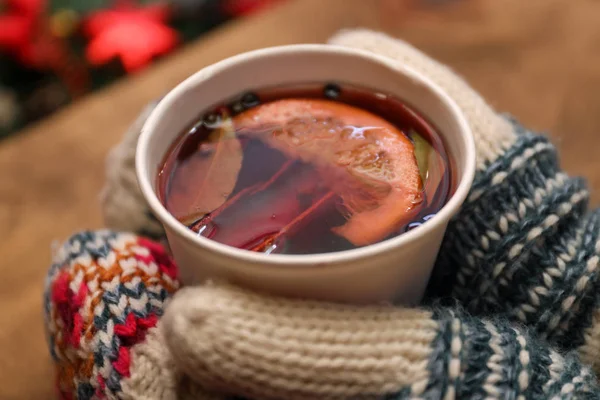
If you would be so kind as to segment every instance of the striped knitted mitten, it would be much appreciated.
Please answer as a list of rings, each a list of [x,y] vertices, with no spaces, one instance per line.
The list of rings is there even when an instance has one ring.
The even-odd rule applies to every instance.
[[[450,298],[475,315],[499,315],[530,327],[541,337],[565,350],[577,349],[586,362],[600,367],[600,288],[598,264],[600,260],[600,209],[586,214],[588,192],[584,180],[570,177],[560,170],[555,148],[546,138],[523,129],[517,122],[497,115],[469,86],[445,67],[427,57],[412,47],[381,34],[365,31],[343,32],[332,39],[333,43],[367,50],[391,57],[425,73],[449,93],[466,115],[475,136],[478,158],[478,170],[469,196],[459,214],[449,226],[428,291],[430,299]]]
[[[600,398],[594,374],[580,363],[575,351],[563,356],[543,343],[549,341],[563,352],[576,349],[587,364],[595,363],[600,349],[597,276],[599,220],[597,212],[584,218],[587,194],[583,181],[569,178],[559,170],[554,149],[544,138],[525,131],[514,122],[497,115],[480,97],[451,71],[400,41],[369,31],[343,32],[332,39],[333,43],[373,51],[419,69],[443,87],[464,111],[474,131],[480,166],[469,198],[449,228],[429,290],[429,299],[456,299],[462,307],[431,307],[427,310],[410,310],[383,306],[357,307],[274,298],[227,286],[210,285],[179,290],[161,320],[164,304],[177,288],[175,267],[157,244],[130,234],[91,231],[73,236],[57,254],[46,284],[46,318],[51,350],[57,364],[59,389],[63,398],[119,398],[140,399],[221,398],[210,391],[261,399],[430,398]],[[109,180],[103,196],[105,214],[110,227],[161,237],[161,229],[145,206],[134,182],[133,149],[140,128],[137,124],[111,156]],[[510,326],[511,320],[530,329]]]

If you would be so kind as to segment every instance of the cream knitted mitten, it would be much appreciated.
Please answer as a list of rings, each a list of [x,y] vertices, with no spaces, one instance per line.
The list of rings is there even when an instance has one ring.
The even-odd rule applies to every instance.
[[[84,398],[174,399],[179,398],[219,398],[214,392],[262,399],[437,398],[600,398],[595,376],[573,351],[563,355],[544,344],[540,336],[564,352],[577,349],[583,360],[593,366],[600,353],[600,314],[597,309],[600,214],[584,215],[588,193],[582,180],[569,178],[559,169],[554,148],[545,138],[523,130],[517,123],[496,114],[476,92],[444,66],[402,42],[370,31],[347,31],[334,36],[331,43],[373,51],[424,72],[448,92],[465,113],[475,136],[478,155],[478,171],[470,196],[448,230],[429,289],[429,298],[458,301],[461,306],[434,306],[421,310],[382,306],[358,307],[276,298],[229,286],[209,285],[177,290],[176,269],[156,244],[133,235],[108,232],[87,232],[74,236],[57,255],[47,281],[46,316],[52,352],[58,367],[60,392]],[[133,148],[139,132],[139,120],[111,155],[109,178],[102,200],[109,227],[161,238],[162,230],[147,208],[137,188],[133,168]],[[174,294],[163,317],[163,307]],[[528,326],[519,329],[509,321]]]

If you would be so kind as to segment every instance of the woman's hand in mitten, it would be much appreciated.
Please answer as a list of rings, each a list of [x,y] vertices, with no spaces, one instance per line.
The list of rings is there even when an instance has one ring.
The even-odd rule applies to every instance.
[[[381,34],[363,31],[340,33],[332,39],[332,43],[366,50],[390,57],[424,73],[437,83],[454,99],[465,115],[473,131],[478,159],[478,170],[469,196],[448,229],[428,291],[429,298],[451,298],[475,316],[499,315],[530,327],[544,339],[567,350],[578,349],[583,359],[593,365],[600,357],[599,267],[600,240],[600,214],[597,210],[586,216],[588,193],[584,180],[570,177],[560,170],[555,149],[545,137],[525,130],[517,122],[496,114],[476,92],[447,68],[404,43]]]
[[[429,291],[430,298],[454,297],[472,314],[498,314],[505,318],[486,321],[449,309],[432,312],[379,307],[358,308],[271,298],[224,286],[189,288],[177,295],[164,320],[138,343],[116,338],[108,351],[97,337],[107,337],[95,326],[99,319],[87,317],[85,345],[73,351],[60,329],[82,328],[79,320],[62,317],[50,294],[48,312],[52,338],[60,337],[67,351],[54,351],[60,365],[88,357],[82,375],[75,375],[72,367],[61,369],[61,379],[79,390],[107,390],[109,381],[115,396],[134,398],[169,398],[187,378],[208,387],[261,398],[297,398],[410,397],[524,396],[528,398],[575,395],[597,390],[592,376],[571,355],[565,359],[504,321],[509,318],[531,326],[546,338],[567,349],[578,348],[586,361],[592,363],[597,357],[600,340],[592,319],[596,307],[597,217],[583,218],[587,196],[583,181],[569,178],[559,170],[554,149],[545,138],[524,131],[515,123],[496,114],[466,83],[442,66],[406,44],[383,35],[356,30],[335,36],[333,43],[377,52],[422,71],[446,90],[463,110],[474,132],[479,161],[473,189],[459,216],[449,227]],[[108,225],[160,237],[160,225],[153,219],[136,187],[132,160],[139,124],[111,155],[109,182],[103,196]],[[114,355],[129,354],[130,370],[116,368]],[[107,307],[106,315],[121,324],[120,307]],[[75,280],[67,285],[76,297],[83,280]],[[103,269],[92,263],[90,276],[105,276]],[[92,286],[103,299],[110,284]],[[143,365],[161,377],[156,379],[151,372],[138,373],[137,365]],[[54,293],[56,274],[49,281],[49,293]],[[129,294],[119,304],[128,306]],[[150,307],[157,316],[163,309]],[[112,355],[104,360],[98,353]]]
[[[208,285],[177,290],[176,268],[160,245],[134,235],[100,231],[76,234],[55,254],[55,261],[49,273],[46,294],[46,321],[51,352],[57,366],[57,381],[60,398],[94,399],[171,400],[234,399],[225,394],[257,399],[270,399],[461,398],[595,398],[600,395],[593,373],[573,355],[563,356],[503,320],[482,320],[451,309],[422,310],[385,306],[361,307],[277,298],[227,286]],[[165,304],[171,300],[163,317]]]

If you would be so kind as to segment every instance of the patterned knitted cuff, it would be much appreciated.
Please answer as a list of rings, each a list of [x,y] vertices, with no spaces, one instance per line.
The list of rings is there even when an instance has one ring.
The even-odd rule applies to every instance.
[[[526,131],[513,121],[519,136],[513,147],[476,177],[470,196],[448,230],[429,289],[429,297],[451,297],[457,300],[470,312],[476,315],[497,314],[532,327],[541,337],[566,349],[572,349],[586,344],[585,328],[590,326],[600,291],[598,277],[600,215],[598,211],[585,215],[588,193],[583,180],[569,177],[560,170],[555,149],[545,137]],[[587,337],[598,341],[598,335],[592,332]]]
[[[561,399],[572,398],[594,398],[600,394],[594,374],[573,355],[562,356],[550,349],[522,330],[511,327],[505,320],[482,320],[459,311],[439,310],[434,312],[386,307],[359,307],[287,300],[257,295],[240,289],[223,286],[184,289],[175,296],[162,321],[167,344],[175,362],[190,378],[201,384],[226,393],[262,399],[360,399],[457,398],[462,399],[485,398]]]
[[[158,244],[131,234],[120,234],[109,231],[81,232],[73,236],[57,251],[47,277],[45,291],[45,323],[50,351],[57,367],[57,385],[60,399],[122,398],[123,390],[123,380],[131,375],[131,350],[136,344],[143,343],[147,334],[157,323],[169,298],[179,286],[176,267]],[[169,360],[161,356],[155,358],[167,364]],[[163,382],[167,379],[155,377],[156,382]],[[156,362],[155,369],[162,365]]]

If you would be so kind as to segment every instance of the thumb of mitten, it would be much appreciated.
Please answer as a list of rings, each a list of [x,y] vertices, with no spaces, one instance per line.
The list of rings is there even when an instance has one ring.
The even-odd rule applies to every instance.
[[[573,355],[562,356],[539,342],[525,331],[512,327],[504,320],[481,320],[455,310],[441,309],[431,311],[383,306],[356,306],[287,299],[260,295],[233,287],[217,284],[183,289],[176,294],[161,321],[163,334],[175,365],[199,386],[228,394],[263,400],[278,399],[294,400],[307,399],[401,399],[542,398],[597,398],[599,391],[594,375]]]
[[[305,301],[298,301],[261,295],[231,286],[208,285],[203,287],[183,288],[174,298],[161,322],[167,344],[176,366],[193,379],[209,389],[260,399],[333,399],[376,398],[412,385],[416,394],[426,389],[428,372],[426,366],[432,350],[430,344],[436,335],[437,324],[427,311],[386,307],[361,307]]]

